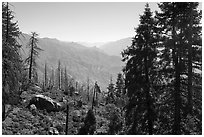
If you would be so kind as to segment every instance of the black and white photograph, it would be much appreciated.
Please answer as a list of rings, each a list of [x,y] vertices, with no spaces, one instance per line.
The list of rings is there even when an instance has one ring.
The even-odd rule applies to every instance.
[[[1,75],[2,79],[1,106],[2,113],[1,118],[1,135],[202,135],[202,2],[191,1],[181,2],[122,1],[76,1],[66,1],[60,2],[56,1],[10,2],[4,1],[2,5],[2,53],[1,57],[2,63]]]

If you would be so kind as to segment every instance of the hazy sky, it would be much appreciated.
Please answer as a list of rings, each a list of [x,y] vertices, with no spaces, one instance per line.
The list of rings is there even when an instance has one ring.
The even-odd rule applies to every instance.
[[[102,2],[104,3],[99,2],[95,3],[91,2],[79,2],[75,3],[67,2],[62,3],[62,2],[57,3],[57,2],[44,3],[40,2],[36,3],[30,2],[26,3],[20,2],[16,2],[14,3],[10,3],[14,6],[10,7],[15,11],[15,17],[18,22],[19,27],[22,32],[26,33],[30,33],[31,31],[35,31],[40,34],[40,37],[56,38],[60,40],[67,41],[72,41],[95,42],[103,42],[112,41],[127,37],[132,37],[135,35],[134,28],[138,26],[139,20],[139,15],[143,14],[145,3],[139,2],[127,2],[129,3],[121,2]],[[152,11],[158,10],[157,3],[149,3],[150,7]]]

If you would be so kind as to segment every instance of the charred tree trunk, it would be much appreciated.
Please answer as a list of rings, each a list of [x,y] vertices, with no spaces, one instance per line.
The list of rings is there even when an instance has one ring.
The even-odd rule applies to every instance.
[[[90,99],[89,98],[89,79],[88,77],[87,84],[87,93],[88,103]]]
[[[69,112],[69,106],[67,105],[66,118],[66,123],[65,134],[68,135],[68,124]]]
[[[61,89],[61,80],[60,82],[61,78],[60,76],[61,72],[60,74],[61,69],[60,71],[61,67],[60,69],[61,63],[60,65],[60,61],[59,59],[58,66],[58,88]]]
[[[4,98],[3,100],[2,98],[2,121],[4,121],[6,117],[5,108]]]
[[[94,91],[92,103],[92,111],[93,111],[95,100],[95,93],[96,91],[94,86]]]
[[[44,79],[45,77],[44,82],[45,80],[44,84],[45,82],[45,87],[44,87],[46,90],[47,86],[47,82],[48,84],[47,79],[47,64],[45,62],[45,74]]]
[[[31,83],[32,73],[32,69],[33,55],[33,49],[34,43],[32,42],[34,42],[32,38],[31,49],[30,60],[29,73],[29,80]]]

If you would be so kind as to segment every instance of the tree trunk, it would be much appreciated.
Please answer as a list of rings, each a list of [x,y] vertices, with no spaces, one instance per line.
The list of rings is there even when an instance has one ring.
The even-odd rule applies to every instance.
[[[145,74],[146,84],[145,88],[146,94],[146,101],[147,109],[147,113],[148,127],[149,135],[152,135],[153,133],[153,126],[152,115],[151,104],[152,106],[151,101],[150,92],[149,94],[150,90],[149,80],[148,67],[148,62],[147,57],[148,59],[147,55],[148,57],[147,48],[147,44],[145,48],[146,50],[146,56],[144,60],[145,66]]]
[[[46,90],[47,86],[47,64],[45,62],[45,78],[44,76],[45,80],[45,87],[44,87]]]
[[[95,91],[96,91],[94,86],[94,91],[92,103],[92,111],[94,107],[94,105],[95,99],[94,101],[95,95]]]
[[[89,98],[89,79],[88,77],[87,84],[87,93],[88,103],[90,99]]]
[[[2,121],[4,121],[6,117],[5,108],[5,104],[3,100],[5,99],[2,99]]]
[[[33,40],[32,38],[31,49],[31,56],[30,60],[29,73],[29,80],[31,83],[32,73],[32,69],[33,55],[33,45],[34,47],[33,43],[34,45]],[[33,35],[33,37],[34,37],[34,36]]]
[[[67,105],[66,118],[66,123],[65,134],[68,135],[68,124],[69,112],[69,106]]]
[[[9,39],[8,41],[9,37],[9,14],[8,1],[7,4],[7,18],[6,31],[6,44],[8,44],[8,43]]]
[[[60,79],[61,81],[60,74],[61,74],[60,72],[61,70],[60,69],[61,63],[60,65],[60,61],[59,59],[58,66],[58,88],[61,89],[61,83]]]
[[[188,52],[188,106],[189,114],[192,114],[192,13],[191,11],[190,18],[191,18],[190,23],[189,31],[190,31],[189,35],[189,39]]]
[[[180,121],[181,123],[180,110],[181,103],[180,96],[180,65],[179,58],[180,52],[179,47],[177,47],[175,39],[176,34],[175,30],[175,26],[173,24],[173,37],[172,35],[174,43],[173,55],[175,70],[175,76],[176,80],[175,78],[174,97],[174,119],[173,130],[173,134],[177,135],[180,134]]]
[[[61,68],[61,89],[64,90],[64,79],[63,72],[63,68]]]

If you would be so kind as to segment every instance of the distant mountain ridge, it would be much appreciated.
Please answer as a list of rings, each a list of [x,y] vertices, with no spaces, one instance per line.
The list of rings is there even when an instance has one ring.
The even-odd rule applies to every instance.
[[[129,37],[115,41],[109,42],[103,45],[99,46],[99,48],[109,55],[120,56],[121,58],[121,53],[125,48],[126,50],[127,46],[130,46],[132,42],[132,38],[130,37]]]
[[[78,41],[80,42],[76,42],[87,47],[99,47],[107,43],[108,42],[82,42]]]
[[[86,47],[82,45],[75,42],[63,42],[56,39],[44,38],[39,38],[39,44],[38,42],[39,47],[43,49],[39,56],[39,59],[37,59],[40,77],[41,79],[43,78],[44,66],[45,62],[47,63],[49,70],[47,71],[51,71],[51,67],[52,68],[56,69],[58,64],[59,59],[61,61],[61,65],[64,69],[65,65],[68,73],[79,81],[84,82],[86,82],[88,77],[89,77],[92,82],[93,82],[97,81],[100,86],[101,84],[102,89],[105,90],[108,85],[111,75],[115,80],[118,73],[122,70],[122,66],[123,64],[120,57],[107,55],[107,54],[103,52],[99,49],[95,47]],[[22,51],[22,55],[24,59],[28,56],[28,48],[26,48],[26,46],[29,40],[30,36],[26,34],[22,34],[24,35],[20,37],[19,43],[23,45]]]

